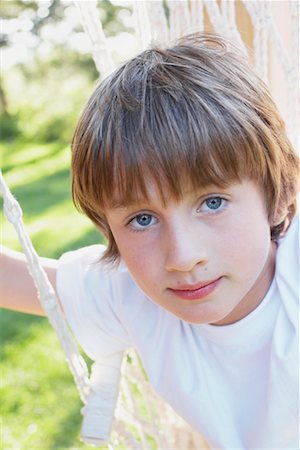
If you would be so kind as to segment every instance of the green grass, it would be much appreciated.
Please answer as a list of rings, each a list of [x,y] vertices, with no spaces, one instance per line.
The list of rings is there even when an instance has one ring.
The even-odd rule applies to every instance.
[[[1,349],[0,373],[2,387],[0,397],[2,423],[0,448],[4,450],[48,450],[85,449],[92,448],[80,442],[79,435],[81,420],[80,410],[81,404],[72,378],[54,332],[45,318],[2,310],[0,311]],[[21,204],[24,214],[23,218],[34,245],[41,256],[57,257],[67,250],[103,241],[88,220],[77,212],[71,201],[69,171],[70,149],[59,143],[43,144],[15,141],[8,143],[0,143],[1,163],[3,174],[13,193]],[[20,250],[15,230],[1,215],[2,244]]]
[[[2,155],[2,169],[6,180],[12,192],[22,206],[24,221],[33,243],[40,255],[51,257],[57,257],[67,250],[77,248],[81,246],[104,241],[88,220],[75,209],[71,199],[69,171],[70,161],[70,149],[59,143],[43,144],[21,143],[10,142],[9,144],[0,143],[0,151]],[[17,241],[15,232],[12,226],[2,218],[2,230],[4,244],[13,248],[20,249]]]

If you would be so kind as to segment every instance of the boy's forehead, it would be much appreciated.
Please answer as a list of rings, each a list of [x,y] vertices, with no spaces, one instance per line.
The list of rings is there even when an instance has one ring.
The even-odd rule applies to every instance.
[[[214,184],[195,186],[188,182],[182,187],[180,196],[179,196],[172,192],[166,184],[158,185],[154,180],[146,179],[145,184],[146,191],[144,194],[142,190],[131,192],[129,196],[124,195],[116,190],[113,194],[107,201],[107,209],[124,209],[159,202],[166,205],[171,201],[179,201],[184,198],[204,195],[217,189],[219,190],[236,183],[229,183],[225,186],[218,186]]]
[[[148,203],[154,200],[160,199],[167,203],[171,199],[172,195],[169,191],[167,185],[162,188],[157,185],[153,180],[146,179],[144,185],[145,183],[145,192],[141,189],[136,189],[131,191],[129,195],[124,194],[126,193],[121,193],[116,190],[108,201],[108,207],[112,209],[126,208],[143,204]]]
[[[110,209],[122,209],[134,207],[136,206],[147,205],[158,201],[166,205],[171,199],[175,197],[175,194],[172,193],[169,186],[165,182],[160,185],[152,179],[147,176],[143,181],[143,186],[137,186],[129,192],[123,191],[121,193],[119,189],[115,189],[111,196],[107,200],[107,207]]]

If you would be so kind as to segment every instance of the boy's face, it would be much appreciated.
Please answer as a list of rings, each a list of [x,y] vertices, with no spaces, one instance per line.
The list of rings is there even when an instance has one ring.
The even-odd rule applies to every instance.
[[[142,201],[123,207],[112,208],[106,211],[106,216],[120,253],[135,281],[149,298],[181,319],[191,323],[204,323],[229,324],[239,320],[250,312],[261,302],[269,287],[274,274],[276,249],[270,238],[270,230],[263,195],[255,182],[245,180],[241,183],[233,184],[223,189],[212,186],[198,192],[188,192],[179,203],[171,199],[165,208],[154,186],[149,182],[149,202]]]

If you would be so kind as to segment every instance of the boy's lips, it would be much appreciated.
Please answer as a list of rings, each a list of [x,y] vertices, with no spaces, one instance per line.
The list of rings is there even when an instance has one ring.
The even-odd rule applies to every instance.
[[[214,290],[218,285],[222,277],[212,280],[210,280],[192,285],[187,284],[181,285],[175,288],[169,288],[169,290],[177,296],[183,299],[188,300],[199,300],[205,297],[214,291]]]

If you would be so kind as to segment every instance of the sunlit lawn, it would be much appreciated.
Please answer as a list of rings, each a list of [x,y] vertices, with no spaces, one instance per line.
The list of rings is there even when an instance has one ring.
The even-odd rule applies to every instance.
[[[30,144],[21,143],[0,144],[0,150],[2,154],[2,169],[6,180],[11,190],[22,206],[25,222],[31,238],[40,255],[51,257],[57,257],[68,250],[100,241],[100,237],[86,218],[75,209],[71,200],[69,171],[70,163],[70,149],[59,143],[43,144]],[[7,246],[18,248],[15,232],[11,225],[3,220],[3,237]]]
[[[79,439],[79,433],[81,418],[80,413],[81,403],[55,335],[46,318],[44,318],[1,310],[1,382],[2,386],[0,402],[3,421],[1,433],[1,449],[51,450],[92,448],[81,443]],[[20,142],[0,143],[2,171],[13,193],[20,202],[24,212],[24,220],[33,242],[39,254],[51,257],[57,257],[66,250],[102,241],[88,220],[77,212],[71,201],[69,171],[70,150],[59,143],[45,144],[27,144]],[[20,250],[14,229],[1,215],[2,244]]]

